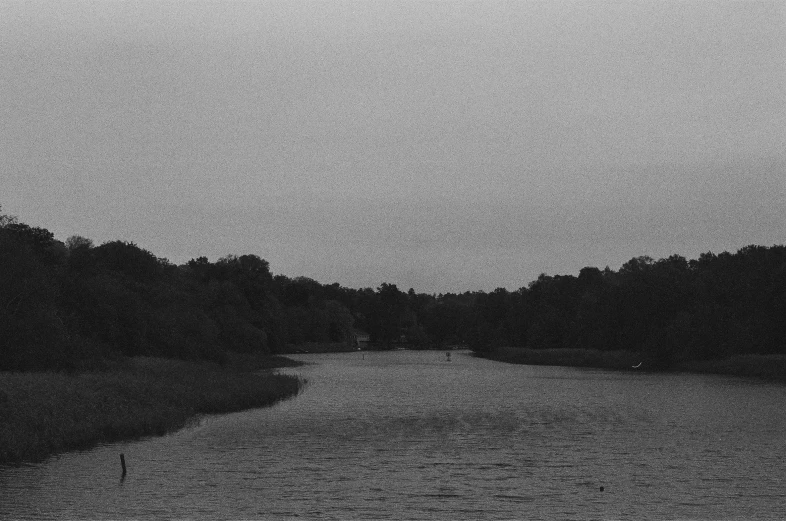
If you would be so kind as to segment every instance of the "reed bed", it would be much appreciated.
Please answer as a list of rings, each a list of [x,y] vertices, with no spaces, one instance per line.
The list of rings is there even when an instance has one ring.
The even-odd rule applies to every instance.
[[[502,347],[490,352],[477,355],[492,360],[518,364],[586,367],[612,369],[628,369],[642,361],[641,355],[635,352],[623,351],[606,351],[583,349],[535,349]]]
[[[297,344],[287,344],[285,351],[287,353],[304,353],[319,354],[326,353],[349,352],[358,350],[358,348],[351,345],[346,342],[305,342]]]
[[[576,349],[547,349],[543,350],[503,347],[490,352],[476,355],[492,360],[518,364],[584,367],[623,370],[631,370],[637,365],[641,371],[684,372],[728,375],[780,381],[786,381],[786,355],[763,355],[759,354],[741,355],[715,360],[683,360],[668,368],[658,367],[644,354],[628,351],[607,351]]]
[[[739,355],[718,360],[682,362],[676,368],[681,371],[729,375],[781,381],[786,381],[786,355]]]
[[[40,461],[53,454],[68,450],[88,448],[100,443],[166,433],[182,428],[203,414],[224,413],[269,405],[297,394],[304,383],[296,376],[222,368],[214,364],[145,358],[127,360],[108,371],[73,374],[53,373],[0,373],[0,465]]]

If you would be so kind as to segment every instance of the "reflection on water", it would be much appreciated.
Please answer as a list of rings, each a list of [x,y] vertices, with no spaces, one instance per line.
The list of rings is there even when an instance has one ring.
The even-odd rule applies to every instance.
[[[563,368],[516,366],[475,359],[464,353],[454,353],[449,363],[443,352],[391,352],[300,356],[313,365],[287,371],[303,374],[311,383],[300,396],[271,408],[209,418],[197,427],[165,437],[114,445],[63,455],[40,465],[0,470],[0,517],[39,519],[85,518],[98,519],[218,518],[311,519],[775,519],[786,518],[786,463],[783,456],[786,387],[731,378],[693,375],[658,375]],[[122,481],[118,453],[125,453],[129,473]]]

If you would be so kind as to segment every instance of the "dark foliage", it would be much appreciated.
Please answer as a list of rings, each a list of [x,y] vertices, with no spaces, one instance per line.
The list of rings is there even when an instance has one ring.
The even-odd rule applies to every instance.
[[[90,240],[76,235],[61,243],[47,230],[20,223],[14,217],[0,214],[0,370],[79,369],[119,355],[151,355],[185,359],[207,359],[225,364],[232,353],[265,354],[284,352],[288,344],[344,342],[351,347],[358,329],[370,335],[372,346],[382,349],[400,346],[423,348],[462,345],[484,353],[501,346],[535,349],[564,348],[603,351],[639,351],[651,366],[665,368],[684,360],[710,360],[736,355],[786,353],[786,246],[748,246],[735,253],[705,253],[693,261],[677,255],[658,260],[641,256],[628,261],[617,271],[587,267],[577,275],[544,275],[520,290],[431,295],[400,291],[394,284],[383,283],[377,288],[351,289],[302,277],[272,276],[267,262],[255,255],[226,256],[213,263],[203,256],[177,267],[132,243],[114,240],[95,247]]]

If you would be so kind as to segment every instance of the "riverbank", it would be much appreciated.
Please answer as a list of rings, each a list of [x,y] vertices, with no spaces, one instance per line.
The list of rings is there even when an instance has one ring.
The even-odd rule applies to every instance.
[[[642,370],[654,370],[640,353],[625,351],[607,351],[576,349],[547,349],[541,350],[522,348],[502,347],[488,353],[475,353],[479,357],[502,362],[518,364],[566,366],[621,370],[633,370],[635,366]],[[719,360],[703,361],[681,361],[671,368],[667,372],[685,372],[726,375],[786,381],[786,355],[740,355]]]
[[[270,405],[297,394],[304,383],[297,377],[256,370],[299,363],[279,357],[239,357],[234,358],[223,368],[215,364],[147,358],[134,358],[116,362],[103,370],[72,374],[56,373],[0,373],[0,465],[40,461],[51,455],[68,450],[83,449],[102,443],[168,433],[180,429],[204,414],[225,413]]]
[[[502,347],[486,353],[476,353],[475,356],[501,362],[530,365],[544,365],[586,367],[621,370],[628,369],[642,361],[639,354],[626,351],[606,351],[579,349],[535,349]]]
[[[755,378],[786,382],[786,355],[739,355],[719,360],[683,362],[677,365],[676,370],[681,371],[697,373],[719,374]]]
[[[335,342],[331,343],[325,342],[305,342],[298,344],[287,344],[284,350],[283,354],[320,353],[332,353],[357,351],[359,349],[345,342]]]

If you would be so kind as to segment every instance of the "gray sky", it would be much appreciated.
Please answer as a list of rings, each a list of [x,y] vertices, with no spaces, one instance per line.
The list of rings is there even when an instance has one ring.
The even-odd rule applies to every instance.
[[[633,256],[732,251],[749,244],[786,243],[786,2],[478,2],[456,1],[370,2],[12,2],[0,0],[0,206],[25,222],[51,229],[61,241],[73,233],[101,241],[126,239],[180,264],[196,256],[254,253],[270,261],[273,272],[355,287],[377,286],[383,281],[429,293],[523,286],[541,273],[576,274],[583,266],[618,267]]]

